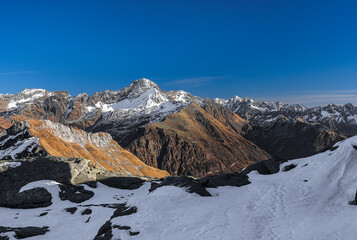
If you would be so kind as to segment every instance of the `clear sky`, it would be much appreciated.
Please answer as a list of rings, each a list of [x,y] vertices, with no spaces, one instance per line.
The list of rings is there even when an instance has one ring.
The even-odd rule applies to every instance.
[[[216,97],[229,98],[235,95],[270,100],[279,100],[289,103],[299,103],[310,106],[319,104],[357,102],[357,1],[301,0],[268,1],[248,0],[241,1],[211,0],[122,1],[118,0],[76,1],[11,0],[0,2],[0,93],[16,93],[25,88],[44,88],[50,90],[67,90],[74,95],[84,91],[90,94],[96,91],[121,89],[136,79],[144,77],[152,80],[165,90],[176,90],[181,89],[202,97]]]

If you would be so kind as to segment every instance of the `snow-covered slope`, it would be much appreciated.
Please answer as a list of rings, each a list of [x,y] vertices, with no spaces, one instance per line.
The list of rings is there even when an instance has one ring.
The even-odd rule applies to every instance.
[[[149,193],[150,183],[146,182],[143,186],[135,190],[114,189],[99,183],[97,188],[83,187],[95,193],[94,197],[79,204],[58,199],[59,185],[50,181],[34,182],[22,187],[22,191],[36,187],[45,187],[52,195],[54,204],[45,208],[22,210],[1,208],[0,225],[13,228],[31,226],[43,227],[48,226],[49,231],[43,236],[38,236],[30,239],[90,239],[94,239],[99,232],[103,234],[112,226],[112,239],[190,239],[194,240],[205,239],[229,240],[244,239],[294,239],[301,240],[312,239],[321,240],[332,239],[351,240],[355,239],[357,232],[355,225],[357,210],[354,200],[357,187],[357,136],[338,143],[332,148],[323,153],[310,157],[287,162],[281,165],[278,173],[271,175],[261,175],[254,171],[248,174],[250,184],[240,187],[224,186],[208,190],[213,197],[202,197],[196,194],[187,192],[182,188],[171,186],[163,186]],[[125,204],[128,208],[126,214],[113,214],[114,210],[105,204],[119,204]],[[9,231],[0,235],[13,239],[14,232]],[[64,209],[72,207],[78,208],[72,215]],[[82,215],[87,207],[93,211],[88,215]],[[47,214],[39,217],[42,212]]]
[[[329,151],[307,158],[287,162],[281,166],[281,171],[273,175],[261,175],[256,172],[249,173],[249,179],[252,183],[242,187],[223,187],[208,190],[215,196],[211,198],[204,198],[189,194],[174,187],[164,187],[148,195],[144,194],[129,199],[127,204],[138,206],[138,214],[118,219],[115,223],[134,226],[138,229],[143,229],[138,239],[257,239],[355,239],[357,232],[354,222],[357,216],[357,206],[350,205],[348,201],[353,201],[357,188],[357,136],[336,144],[337,150]],[[295,163],[296,167],[288,171],[282,171],[287,166]],[[163,229],[157,226],[165,226]]]

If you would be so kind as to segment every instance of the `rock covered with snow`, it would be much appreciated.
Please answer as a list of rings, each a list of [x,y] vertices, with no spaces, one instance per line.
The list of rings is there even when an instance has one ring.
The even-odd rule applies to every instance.
[[[357,107],[352,104],[339,105],[331,104],[324,106],[315,107],[309,108],[294,104],[291,105],[280,102],[268,102],[247,98],[241,98],[237,96],[227,100],[215,98],[214,101],[228,108],[242,117],[249,120],[250,124],[257,126],[263,126],[266,124],[276,120],[279,115],[282,115],[295,122],[302,119],[309,123],[319,123],[324,125],[331,129],[350,136],[357,134]]]
[[[12,159],[12,160],[29,157],[36,156],[43,156],[48,154],[46,152],[39,148],[39,139],[31,135],[28,130],[29,128],[29,124],[25,122],[21,122],[14,125],[10,128],[1,132],[0,137],[0,160]]]
[[[91,97],[90,101],[95,104],[93,110],[103,112],[101,117],[93,126],[89,127],[89,131],[105,131],[110,133],[116,141],[121,142],[121,139],[129,134],[137,128],[147,123],[161,121],[168,115],[179,111],[192,103],[202,104],[203,100],[183,91],[174,91],[166,92],[162,90],[153,82],[144,78],[135,81],[127,87],[122,90],[116,91],[107,91],[96,93]]]
[[[50,92],[42,89],[26,89],[15,95],[0,95],[0,116],[7,118],[17,115],[40,119],[46,119],[81,128],[96,132],[101,131],[109,132],[117,140],[130,133],[132,130],[149,122],[161,121],[165,116],[178,111],[192,103],[202,104],[203,100],[184,91],[174,91],[166,92],[160,89],[158,85],[148,79],[142,78],[133,82],[128,86],[120,90],[112,91],[108,90],[94,93],[90,98],[85,92],[74,97],[69,94],[65,91]]]

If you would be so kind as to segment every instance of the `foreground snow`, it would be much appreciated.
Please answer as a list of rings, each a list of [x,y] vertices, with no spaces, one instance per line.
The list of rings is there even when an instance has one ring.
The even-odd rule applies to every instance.
[[[75,204],[68,201],[61,201],[58,197],[59,186],[52,181],[41,181],[29,184],[21,189],[24,190],[39,186],[44,187],[53,195],[53,204],[48,208],[23,210],[0,208],[0,226],[16,227],[35,226],[49,226],[50,231],[43,236],[28,238],[32,239],[93,239],[99,228],[113,215],[114,209],[97,206],[90,207],[93,211],[91,215],[80,215],[86,207],[80,205],[111,203],[125,203],[130,206],[136,206],[138,211],[131,215],[113,218],[111,223],[123,226],[130,226],[132,231],[139,231],[140,235],[130,236],[128,231],[113,229],[114,239],[196,239],[235,239],[303,239],[356,239],[357,231],[355,224],[357,217],[357,206],[349,205],[349,201],[353,201],[357,187],[357,150],[353,146],[357,146],[357,136],[336,144],[338,148],[333,151],[328,151],[311,157],[287,162],[281,166],[281,170],[287,165],[296,164],[296,167],[286,172],[282,171],[273,175],[261,175],[255,172],[249,173],[249,178],[252,183],[242,187],[220,187],[216,189],[208,189],[214,197],[201,197],[195,194],[191,194],[178,187],[166,186],[149,193],[150,184],[146,183],[140,188],[136,190],[126,190],[114,189],[98,183],[98,188],[92,189],[85,185],[86,189],[96,192],[94,197],[80,204]],[[63,209],[75,206],[79,207],[77,211],[72,215]],[[48,211],[47,215],[39,217],[39,213]],[[12,240],[12,234],[8,234]]]

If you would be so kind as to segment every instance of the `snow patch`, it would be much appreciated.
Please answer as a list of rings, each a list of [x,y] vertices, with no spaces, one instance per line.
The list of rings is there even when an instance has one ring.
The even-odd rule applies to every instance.
[[[0,150],[0,159],[4,159],[5,157],[9,156],[12,158],[11,159],[15,160],[17,155],[25,151],[31,152],[33,149],[35,147],[39,145],[39,139],[35,137],[31,137],[26,139],[17,141],[15,144],[8,148],[3,150]]]
[[[21,162],[3,162],[5,163],[0,163],[0,167],[2,167],[7,166],[11,168],[15,168],[21,166]]]

